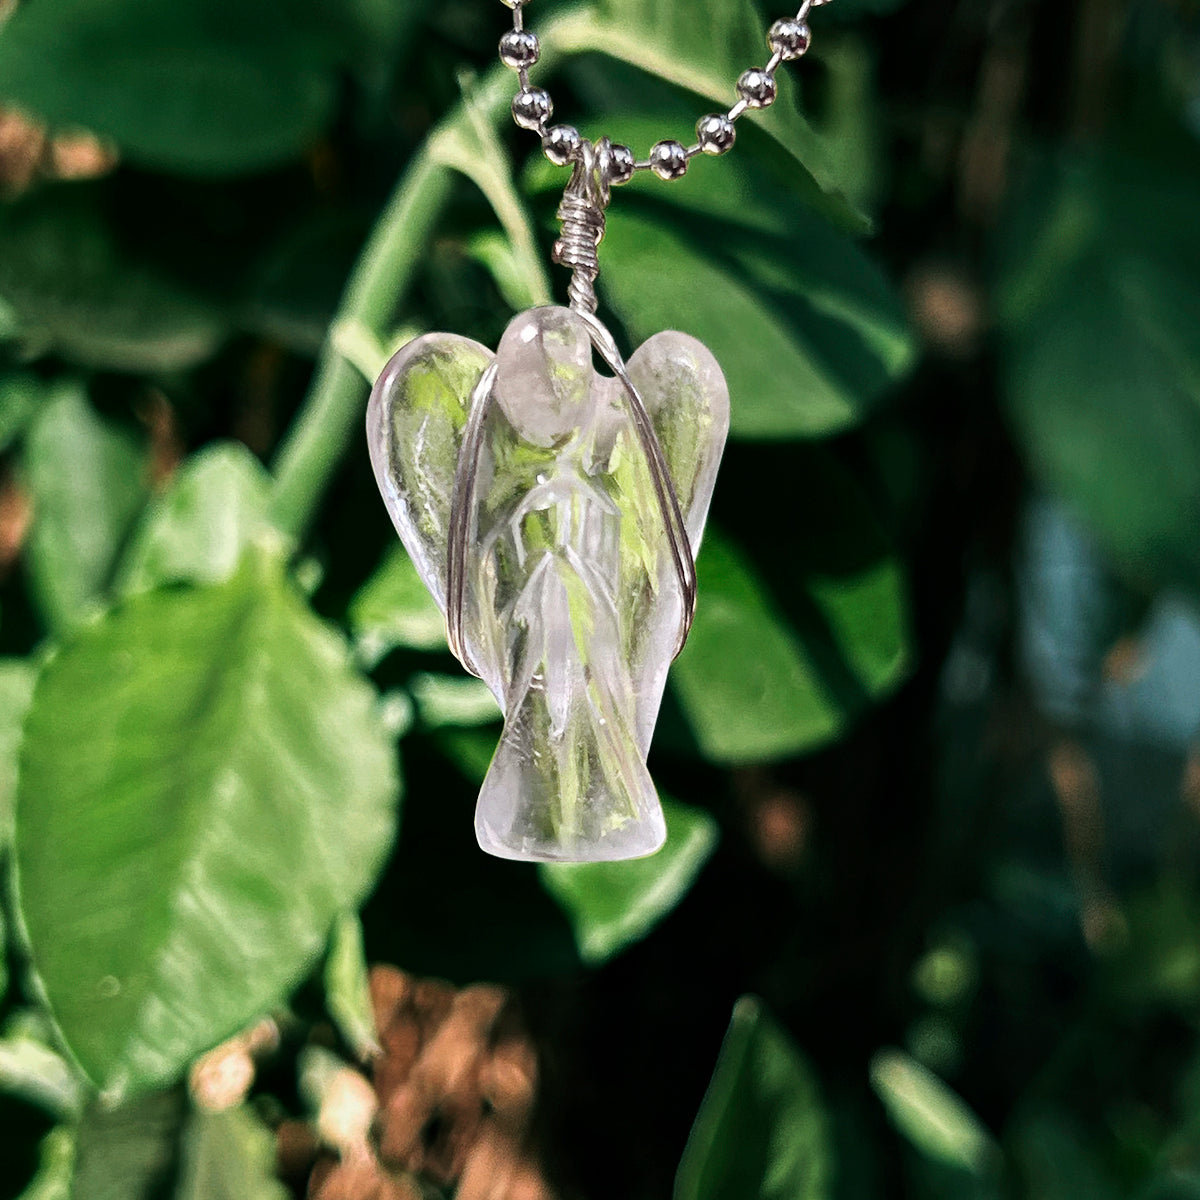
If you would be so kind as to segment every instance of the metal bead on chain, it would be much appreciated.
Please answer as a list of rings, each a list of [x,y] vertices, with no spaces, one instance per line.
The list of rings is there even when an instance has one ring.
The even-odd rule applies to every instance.
[[[605,143],[606,150],[604,187],[618,186],[629,181],[637,171],[651,171],[668,182],[685,176],[691,159],[700,154],[720,156],[732,149],[736,141],[736,123],[747,110],[767,108],[777,100],[776,70],[782,63],[800,59],[810,48],[812,35],[806,19],[811,9],[826,4],[830,0],[803,0],[796,15],[779,19],[772,24],[766,38],[772,57],[765,67],[748,69],[736,81],[737,102],[726,112],[706,115],[696,124],[696,143],[689,147],[669,138],[657,143],[645,161],[638,161],[627,147]],[[555,108],[548,92],[531,84],[530,71],[541,57],[538,37],[524,27],[524,11],[530,0],[500,0],[513,14],[513,26],[500,40],[500,61],[519,73],[520,89],[511,104],[515,123],[540,135],[545,156],[555,165],[579,164],[587,143],[572,125],[549,125]]]

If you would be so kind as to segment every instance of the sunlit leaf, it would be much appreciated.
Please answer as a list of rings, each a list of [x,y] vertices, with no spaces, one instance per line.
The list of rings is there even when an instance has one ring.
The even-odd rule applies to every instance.
[[[702,160],[667,193],[640,179],[622,191],[621,204],[611,213],[603,246],[600,291],[637,344],[663,329],[680,329],[699,338],[714,352],[730,384],[732,433],[736,438],[773,439],[821,437],[857,425],[912,368],[916,348],[897,290],[863,249],[810,208],[767,162],[750,152],[735,162],[716,164]],[[632,136],[648,137],[661,128],[661,118],[641,114],[622,117],[619,123]],[[540,168],[529,171],[531,187],[551,187],[554,177]]]
[[[117,587],[127,593],[175,582],[218,583],[232,575],[246,548],[257,542],[280,542],[266,516],[271,483],[269,474],[243,445],[230,442],[213,444],[193,456],[181,466],[166,493],[149,507],[122,561]]]
[[[438,649],[446,646],[444,617],[419,576],[414,565],[401,546],[395,545],[388,553],[378,570],[356,595],[350,606],[348,618],[364,661],[374,664],[393,648]]]
[[[668,835],[666,844],[658,854],[640,860],[591,864],[539,864],[542,883],[563,909],[572,924],[581,960],[593,966],[604,962],[632,943],[642,939],[682,901],[715,849],[719,834],[715,821],[704,811],[666,799],[662,800]]]
[[[81,1078],[51,1044],[52,1034],[46,1021],[40,1019],[33,1010],[19,1010],[6,1021],[0,1041],[0,1093],[20,1096],[64,1121],[75,1120],[82,1110],[85,1092]]]
[[[24,450],[25,473],[34,513],[26,552],[35,598],[49,626],[56,632],[70,631],[99,607],[110,582],[115,559],[147,494],[147,463],[143,449],[132,435],[100,418],[89,405],[80,388],[64,382],[42,408],[27,434]]]
[[[448,726],[469,727],[490,724],[500,719],[502,715],[495,699],[482,681],[466,676],[456,677],[422,673],[412,677],[409,686],[423,724],[430,729]]]
[[[737,1002],[714,1075],[676,1175],[674,1200],[828,1200],[833,1194],[833,1160],[828,1121],[812,1069],[756,998],[745,997]]]
[[[934,1160],[982,1175],[993,1166],[997,1152],[995,1144],[976,1116],[954,1092],[931,1072],[900,1050],[882,1050],[872,1059],[870,1071],[872,1085],[896,1126],[916,1146]]]
[[[312,615],[272,561],[253,554],[230,583],[205,588],[144,593],[85,629],[45,667],[26,722],[16,817],[18,895],[36,972],[64,1038],[96,1085],[118,1093],[175,1079],[190,1060],[279,1002],[317,956],[337,914],[353,908],[370,885],[392,834],[397,783],[394,747],[382,725],[372,687],[349,666],[346,646]]]

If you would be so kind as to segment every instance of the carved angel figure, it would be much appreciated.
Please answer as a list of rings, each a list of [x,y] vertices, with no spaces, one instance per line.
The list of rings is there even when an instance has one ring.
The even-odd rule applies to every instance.
[[[482,848],[505,858],[546,861],[600,861],[640,857],[661,848],[666,827],[645,761],[683,618],[683,598],[652,473],[621,382],[596,371],[586,319],[567,308],[547,307],[523,313],[509,325],[496,356],[469,339],[439,333],[419,338],[395,355],[372,392],[367,431],[375,474],[394,523],[426,586],[446,611],[455,476],[476,385],[495,361],[492,401],[484,414],[478,469],[466,499],[468,528],[462,631],[464,655],[486,682],[506,713],[503,734],[480,795],[475,828]],[[728,428],[729,397],[721,371],[705,346],[681,333],[661,333],[631,357],[627,368],[658,439],[693,552],[698,548]]]

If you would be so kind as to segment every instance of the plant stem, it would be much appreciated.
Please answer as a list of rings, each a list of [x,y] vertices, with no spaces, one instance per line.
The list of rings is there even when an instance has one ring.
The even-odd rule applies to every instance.
[[[361,413],[365,384],[359,371],[328,339],[320,356],[316,376],[303,407],[276,456],[273,466],[275,485],[270,515],[282,531],[299,539],[306,530],[328,482],[352,438]],[[450,194],[453,182],[451,169],[435,160],[426,145],[415,156],[377,226],[350,280],[336,322],[355,320],[382,340],[399,302],[410,285],[429,236]]]
[[[495,123],[508,108],[512,86],[511,72],[497,66],[485,76],[476,90],[439,124],[413,159],[372,234],[351,277],[331,330],[351,326],[386,346],[392,320],[411,283],[436,223],[451,194],[455,169],[466,172],[466,164],[444,154],[459,128],[482,114]],[[332,336],[328,336],[319,359],[316,376],[303,406],[276,455],[273,465],[275,484],[270,513],[279,530],[301,540],[340,461],[359,430],[366,388],[361,370],[345,356]],[[553,28],[547,26],[542,61],[543,69],[558,55],[553,52]],[[522,230],[507,210],[501,213],[510,234]],[[530,247],[518,236],[517,253],[528,261]],[[490,200],[496,199],[496,188],[483,187]],[[545,286],[534,274],[535,293]]]

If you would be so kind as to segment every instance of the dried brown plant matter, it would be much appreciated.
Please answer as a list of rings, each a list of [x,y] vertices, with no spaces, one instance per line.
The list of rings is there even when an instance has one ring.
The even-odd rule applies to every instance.
[[[501,988],[483,985],[458,990],[439,981],[417,980],[390,966],[372,969],[370,987],[382,1052],[373,1064],[373,1083],[379,1107],[369,1145],[361,1153],[322,1158],[313,1169],[308,1193],[312,1200],[416,1200],[457,1184],[456,1200],[552,1200],[552,1192],[542,1177],[529,1130],[537,1085],[537,1056],[511,995]]]

